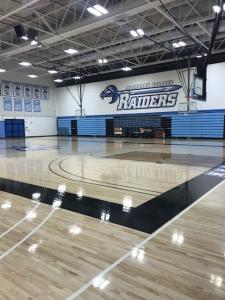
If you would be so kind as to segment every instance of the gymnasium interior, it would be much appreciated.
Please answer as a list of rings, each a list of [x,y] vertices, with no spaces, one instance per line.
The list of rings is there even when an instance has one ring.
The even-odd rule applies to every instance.
[[[225,0],[0,0],[0,292],[0,300],[225,300],[225,56]]]

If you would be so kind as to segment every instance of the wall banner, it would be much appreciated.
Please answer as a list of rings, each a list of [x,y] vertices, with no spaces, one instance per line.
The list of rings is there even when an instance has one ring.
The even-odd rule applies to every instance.
[[[22,111],[22,99],[18,98],[14,98],[14,111]]]
[[[24,108],[25,112],[32,112],[32,103],[31,99],[24,99]]]
[[[40,99],[41,95],[41,87],[39,86],[33,86],[33,96],[32,94],[33,99]]]
[[[3,97],[4,111],[12,111],[12,98],[10,97]]]
[[[12,94],[12,83],[9,81],[2,81],[2,95],[5,96],[11,96]]]
[[[41,112],[41,107],[40,100],[33,100],[33,111],[36,112]]]
[[[13,89],[13,96],[16,97],[22,97],[22,91],[23,93],[22,88],[22,84],[20,83],[14,82],[12,83]]]
[[[47,87],[42,87],[41,90],[41,99],[44,100],[48,100],[49,98],[49,88]]]
[[[23,94],[24,98],[32,98],[32,87],[29,85],[24,84],[23,87]]]

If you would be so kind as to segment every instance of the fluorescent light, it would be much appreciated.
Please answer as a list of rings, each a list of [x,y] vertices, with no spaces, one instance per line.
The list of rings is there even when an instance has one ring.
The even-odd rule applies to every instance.
[[[179,48],[180,47],[179,43],[176,42],[172,44],[174,48]]]
[[[144,36],[145,33],[144,32],[142,29],[137,29],[137,33],[141,36]]]
[[[76,80],[78,80],[82,78],[79,76],[76,76],[72,77]]]
[[[223,9],[225,12],[225,2],[223,5]]]
[[[28,39],[27,35],[25,35],[21,37],[23,40],[27,41]]]
[[[96,16],[100,16],[103,14],[101,13],[97,10],[92,7],[88,7],[87,9],[89,13],[90,13]]]
[[[4,69],[0,69],[0,73],[3,73],[7,71]]]
[[[94,4],[94,9],[95,9],[101,13],[102,14],[107,14],[108,12],[109,11],[105,9],[105,8],[98,4],[96,4],[95,6]]]
[[[59,83],[63,82],[63,80],[59,78],[57,79],[56,79],[53,81]]]
[[[63,51],[66,53],[72,55],[78,53],[78,50],[70,48]]]
[[[109,61],[106,59],[99,59],[98,61],[100,64],[107,63]]]
[[[32,46],[34,46],[38,45],[38,41],[36,40],[32,40],[31,43]]]
[[[57,74],[59,72],[55,70],[48,70],[48,73],[51,74]]]
[[[202,55],[198,54],[197,56],[196,54],[196,58],[202,58]]]
[[[18,63],[22,66],[27,67],[33,65],[29,62],[24,62],[26,61]]]
[[[34,74],[29,74],[31,75],[27,75],[28,77],[33,78],[37,78],[38,76]]]
[[[208,54],[206,53],[204,53],[205,58]]]
[[[122,70],[125,71],[130,71],[133,70],[129,67],[123,67]]]
[[[215,6],[214,4],[213,9],[215,13],[219,13],[221,10],[220,6],[216,5]]]
[[[133,37],[137,37],[138,35],[138,34],[135,30],[131,30],[130,33]]]
[[[182,41],[179,41],[178,44],[183,47],[186,46],[186,43]]]

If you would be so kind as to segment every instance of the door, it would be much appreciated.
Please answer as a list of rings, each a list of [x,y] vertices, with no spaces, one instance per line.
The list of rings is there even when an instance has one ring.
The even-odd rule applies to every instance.
[[[114,119],[106,119],[106,135],[107,137],[111,137],[114,136]]]
[[[76,136],[77,134],[77,120],[71,120],[71,135],[72,135]]]
[[[161,126],[163,130],[165,133],[165,138],[170,138],[171,136],[171,117],[162,117],[161,120]]]

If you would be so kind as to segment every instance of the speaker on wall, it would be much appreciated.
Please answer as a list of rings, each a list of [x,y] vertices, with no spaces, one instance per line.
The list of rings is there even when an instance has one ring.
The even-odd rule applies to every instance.
[[[21,37],[26,35],[25,29],[23,25],[19,24],[14,27],[16,34],[18,38],[22,38]]]

